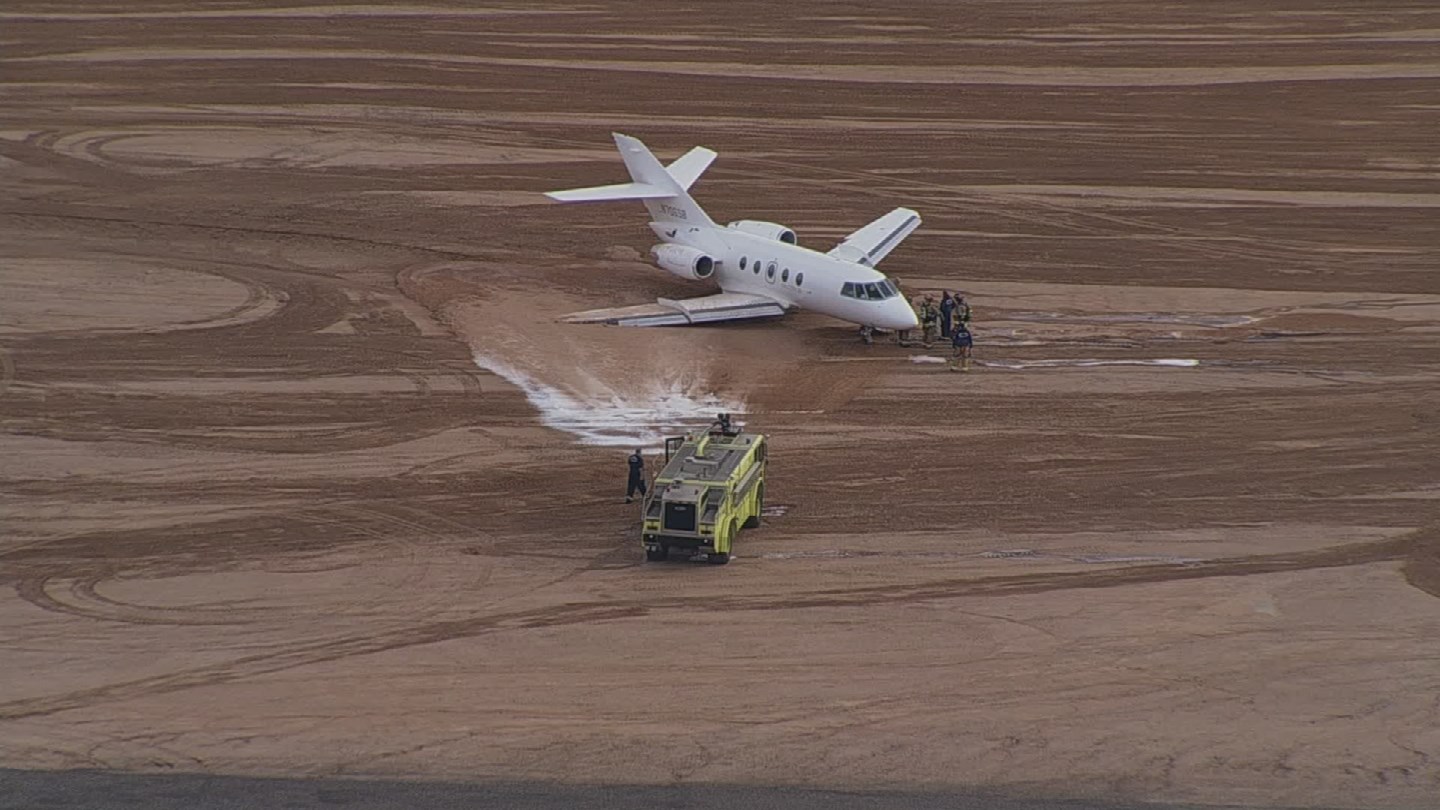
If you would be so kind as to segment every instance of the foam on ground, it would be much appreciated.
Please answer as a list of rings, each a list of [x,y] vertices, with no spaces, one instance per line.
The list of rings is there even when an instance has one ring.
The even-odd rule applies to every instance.
[[[598,446],[657,447],[663,444],[664,437],[710,424],[718,412],[744,413],[744,403],[724,399],[714,394],[687,389],[677,380],[655,384],[646,391],[624,395],[591,375],[585,375],[587,393],[569,391],[539,381],[503,361],[477,353],[473,357],[477,365],[504,378],[523,392],[546,426],[572,434],[583,444]]]

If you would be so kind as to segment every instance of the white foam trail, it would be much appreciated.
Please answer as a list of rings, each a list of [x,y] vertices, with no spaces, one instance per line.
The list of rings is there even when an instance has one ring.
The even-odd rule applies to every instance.
[[[920,355],[910,357],[910,362],[917,364],[942,364],[948,362],[945,358],[934,356]]]
[[[1195,359],[1160,359],[1130,360],[1120,359],[1114,360],[1092,359],[1055,359],[1050,360],[1016,361],[981,361],[980,365],[991,367],[1013,369],[1067,367],[1132,366],[1198,367],[1201,361]]]
[[[476,353],[473,358],[477,365],[500,376],[521,390],[539,412],[542,424],[576,436],[582,444],[599,446],[654,447],[662,445],[665,436],[710,424],[718,412],[744,413],[744,403],[723,399],[713,394],[697,394],[684,388],[678,381],[659,384],[640,395],[624,396],[593,377],[587,379],[592,393],[583,396],[536,380],[507,363]]]

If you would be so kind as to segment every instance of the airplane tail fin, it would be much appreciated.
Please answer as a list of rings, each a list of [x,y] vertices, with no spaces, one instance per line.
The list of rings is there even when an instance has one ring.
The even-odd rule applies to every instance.
[[[688,190],[717,156],[715,151],[697,146],[667,166],[662,165],[644,144],[637,139],[617,133],[612,134],[632,179],[630,183],[547,192],[546,196],[561,202],[607,201],[633,199],[643,200],[654,221],[695,225],[715,225],[708,216],[688,194]]]

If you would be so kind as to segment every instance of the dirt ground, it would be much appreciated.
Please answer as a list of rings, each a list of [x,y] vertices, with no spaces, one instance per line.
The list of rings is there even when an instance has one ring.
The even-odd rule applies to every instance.
[[[665,785],[698,783],[930,791],[995,789],[1021,795],[1272,806],[1434,808],[1440,781],[1440,12],[1425,2],[927,2],[888,7],[850,2],[255,5],[124,1],[70,6],[15,0],[0,14],[0,759],[0,768]],[[667,160],[700,143],[721,153],[694,193],[717,219],[775,219],[821,250],[897,204],[915,207],[926,221],[883,265],[911,291],[963,289],[975,307],[978,369],[952,375],[925,350],[859,345],[850,326],[816,315],[706,329],[636,330],[553,323],[573,310],[704,293],[641,261],[651,240],[639,205],[559,206],[540,191],[624,180],[609,132],[640,136]],[[634,509],[621,503],[625,451],[720,406],[772,437],[768,516],[725,567],[642,563]]]

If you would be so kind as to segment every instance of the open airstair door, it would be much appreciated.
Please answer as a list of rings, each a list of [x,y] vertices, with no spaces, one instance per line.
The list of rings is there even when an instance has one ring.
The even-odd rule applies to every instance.
[[[876,265],[921,224],[921,219],[917,212],[907,208],[898,208],[853,232],[827,254],[835,258],[872,267]]]
[[[584,311],[565,316],[560,320],[571,323],[598,323],[635,327],[678,326],[781,316],[787,311],[782,304],[762,296],[738,293],[721,293],[708,296],[679,300],[660,298],[653,304]]]

